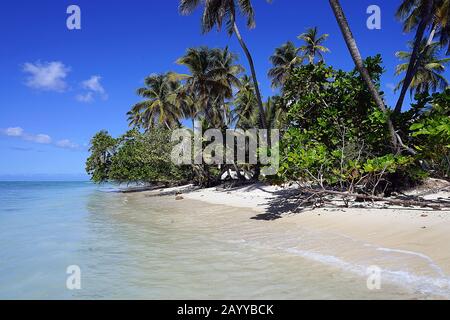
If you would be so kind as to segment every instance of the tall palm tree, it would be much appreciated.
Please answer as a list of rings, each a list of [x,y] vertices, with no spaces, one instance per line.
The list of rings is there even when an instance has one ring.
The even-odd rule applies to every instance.
[[[201,107],[198,102],[195,96],[190,92],[186,86],[182,85],[176,93],[175,102],[176,106],[181,110],[182,115],[184,119],[190,119],[192,123],[192,129],[194,129],[195,124],[195,120],[196,120],[201,111]],[[171,75],[177,79],[178,75]]]
[[[256,113],[256,120],[258,111],[257,104],[253,83],[251,79],[248,75],[244,75],[240,80],[241,84],[233,102],[234,106],[233,115],[233,120],[238,128],[244,129],[248,129],[254,127],[254,125],[258,123],[258,121],[254,122]]]
[[[289,41],[280,47],[275,49],[274,54],[269,58],[273,66],[269,71],[268,75],[272,80],[272,87],[278,87],[282,86],[285,82],[288,75],[291,70],[302,63],[302,59],[298,55],[299,49],[290,41]]]
[[[145,79],[145,86],[137,90],[137,94],[145,99],[145,100],[134,105],[131,110],[127,113],[130,126],[142,127],[147,130],[157,126],[164,126],[168,128],[178,127],[180,125],[181,111],[176,105],[175,100],[176,93],[180,86],[180,82],[172,80],[168,74],[162,74],[158,75],[151,75]]]
[[[341,6],[339,0],[328,0],[332,9],[342,33],[345,41],[356,67],[367,86],[377,106],[383,113],[387,114],[387,109],[379,92],[372,80],[370,74],[365,66],[361,55],[346,18]],[[399,144],[402,144],[397,135],[391,119],[387,116],[387,123],[391,138],[391,144],[394,149],[399,150],[398,148]],[[401,145],[411,153],[416,153],[411,149],[403,145]]]
[[[439,0],[438,6],[435,11],[435,16],[440,27],[439,36],[440,34],[440,44],[447,47],[446,55],[450,54],[450,0]],[[431,39],[431,34],[430,37]]]
[[[202,115],[214,124],[222,126],[224,122],[228,122],[228,107],[226,100],[231,99],[233,95],[233,90],[239,87],[240,84],[238,76],[243,70],[242,66],[236,64],[236,56],[230,52],[227,48],[223,50],[219,49],[210,49],[206,47],[189,48],[186,54],[177,60],[177,63],[188,68],[189,74],[182,75],[178,74],[175,76],[185,81],[184,90],[187,90],[184,94],[190,96],[191,103],[197,102],[194,109],[197,116]]]
[[[261,128],[265,122],[263,111],[263,105],[261,95],[258,84],[256,72],[254,65],[253,59],[247,46],[243,39],[236,22],[236,17],[239,10],[247,19],[247,27],[251,28],[255,27],[254,11],[250,0],[180,0],[179,10],[182,15],[190,15],[202,2],[204,6],[202,21],[202,29],[203,33],[208,33],[215,25],[220,30],[224,22],[226,24],[229,35],[235,34],[247,58],[251,71],[257,100],[260,111],[260,119],[259,121]]]
[[[426,40],[423,40],[420,47],[420,60],[416,62],[418,65],[417,70],[413,78],[409,87],[411,94],[414,92],[422,93],[431,91],[434,92],[438,89],[445,89],[449,84],[445,77],[441,74],[445,71],[445,65],[450,62],[450,58],[439,59],[438,55],[440,50],[439,43],[433,43],[429,46]],[[396,71],[396,76],[407,71],[412,54],[411,52],[400,51],[395,54],[399,59],[407,61],[397,66]],[[398,84],[397,89],[402,87],[404,79]],[[414,45],[414,43],[410,43],[411,49]]]
[[[329,52],[329,49],[323,46],[323,42],[328,38],[329,34],[318,35],[318,26],[313,28],[309,28],[306,32],[299,35],[298,38],[304,41],[305,43],[300,49],[308,59],[310,64],[313,64],[316,57],[321,61],[324,61],[323,53]]]
[[[275,129],[279,129],[281,126],[281,124],[284,113],[280,103],[280,99],[277,95],[273,97],[269,97],[266,103],[265,104],[266,124],[266,128]]]
[[[426,29],[432,25],[437,26],[437,24],[433,14],[436,8],[436,6],[440,0],[403,0],[397,11],[396,16],[400,19],[404,21],[404,31],[408,32],[415,28],[416,28],[416,32],[413,49],[412,51],[405,78],[402,84],[400,95],[394,110],[395,113],[400,113],[409,87],[418,67],[416,63],[419,60],[420,48]],[[429,44],[432,40],[431,36],[434,36],[434,31],[431,31]],[[435,30],[435,27],[430,27],[434,30]]]

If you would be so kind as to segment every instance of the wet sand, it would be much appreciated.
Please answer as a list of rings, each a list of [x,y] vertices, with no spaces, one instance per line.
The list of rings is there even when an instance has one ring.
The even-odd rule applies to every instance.
[[[403,284],[425,292],[439,292],[439,297],[450,297],[450,211],[439,211],[417,208],[405,208],[397,207],[383,208],[378,206],[371,208],[343,208],[338,205],[310,210],[304,210],[294,214],[286,210],[279,216],[273,216],[273,205],[289,191],[278,187],[260,185],[240,188],[232,191],[217,191],[213,188],[185,194],[186,198],[212,203],[253,209],[256,213],[254,220],[264,222],[269,233],[275,233],[280,237],[302,237],[302,232],[314,233],[317,237],[315,241],[292,242],[287,250],[313,260],[336,265],[356,273],[363,274],[365,266],[376,266],[382,269],[387,281]],[[449,193],[444,192],[427,196],[424,198],[449,198]],[[275,236],[267,236],[264,242],[277,243]]]

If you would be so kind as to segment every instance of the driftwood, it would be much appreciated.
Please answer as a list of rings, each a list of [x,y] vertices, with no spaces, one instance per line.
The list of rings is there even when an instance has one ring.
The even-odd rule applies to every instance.
[[[123,193],[137,193],[147,191],[152,191],[164,188],[166,188],[168,187],[164,185],[160,185],[154,186],[156,185],[152,185],[150,186],[146,186],[130,187],[125,189],[121,189],[116,192]]]
[[[183,188],[177,189],[175,190],[165,191],[164,188],[158,188],[162,191],[147,194],[145,197],[149,197],[149,198],[153,197],[170,196],[177,196],[182,194],[192,192],[201,189],[200,187],[190,185]]]
[[[315,197],[319,197],[323,195],[333,195],[348,198],[352,198],[364,200],[385,202],[393,205],[397,205],[409,207],[413,207],[413,206],[425,208],[430,208],[435,210],[450,209],[450,202],[445,201],[441,201],[420,199],[415,200],[407,199],[400,199],[388,198],[377,196],[361,194],[357,194],[348,192],[344,192],[332,190],[322,189],[304,189],[302,190],[308,193],[311,193],[311,195],[308,199]]]

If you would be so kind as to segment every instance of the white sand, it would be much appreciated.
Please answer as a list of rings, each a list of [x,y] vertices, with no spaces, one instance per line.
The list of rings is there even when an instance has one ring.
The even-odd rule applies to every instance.
[[[293,213],[290,206],[275,211],[282,200],[290,199],[289,195],[296,186],[284,187],[257,184],[227,190],[212,188],[188,192],[185,187],[181,187],[161,190],[182,193],[177,196],[189,206],[188,200],[194,200],[212,204],[247,209],[235,211],[229,225],[236,224],[234,228],[239,229],[240,224],[251,225],[255,233],[243,237],[245,241],[257,239],[257,243],[266,243],[271,247],[284,240],[293,243],[289,250],[308,258],[323,260],[339,261],[357,266],[362,260],[376,265],[381,264],[386,270],[398,270],[405,281],[432,282],[435,288],[443,288],[445,298],[450,296],[450,211],[436,211],[431,209],[388,206],[382,203],[352,203],[350,208],[345,208],[339,200],[320,208],[312,209],[308,207]],[[441,190],[443,184],[431,183],[431,185],[413,190],[407,194],[422,195],[429,200],[439,198],[450,199],[450,192]],[[225,211],[218,210],[212,213],[211,219],[221,220]],[[288,200],[293,205],[298,204],[298,200]],[[316,235],[311,238],[308,234]],[[400,275],[395,271],[394,276]]]
[[[270,200],[277,197],[276,193],[287,189],[276,186],[269,186],[261,184],[252,185],[241,187],[230,191],[224,190],[217,190],[217,188],[210,188],[184,194],[187,199],[204,201],[213,204],[225,205],[229,206],[245,208],[250,208],[257,211],[262,212],[268,208]]]
[[[338,205],[325,207],[312,210],[308,209],[294,214],[287,212],[283,214],[282,218],[271,222],[275,224],[294,224],[301,228],[330,233],[337,233],[373,246],[421,256],[425,259],[430,259],[450,276],[450,211],[437,211],[429,209],[395,207],[383,208],[382,204],[377,204],[372,207],[350,208],[344,208]],[[291,187],[285,189],[281,187],[258,184],[239,188],[228,191],[211,188],[183,194],[184,198],[203,201],[208,203],[245,208],[250,208],[261,214],[267,213],[273,201],[285,197]],[[450,192],[439,192],[423,196],[428,199],[445,198],[450,198]],[[413,194],[420,193],[414,190]]]

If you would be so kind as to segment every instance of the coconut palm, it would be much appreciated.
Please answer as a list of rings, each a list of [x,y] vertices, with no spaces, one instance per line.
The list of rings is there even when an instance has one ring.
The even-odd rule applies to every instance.
[[[247,27],[251,28],[255,27],[254,11],[250,0],[180,0],[179,10],[182,15],[190,15],[201,3],[204,7],[201,24],[203,33],[210,32],[215,25],[220,30],[223,24],[226,24],[227,30],[230,35],[235,34],[247,58],[251,70],[259,111],[263,111],[263,105],[261,95],[258,84],[256,72],[254,65],[253,59],[247,46],[243,39],[236,22],[237,13],[239,12],[247,18]],[[260,112],[261,119],[259,121],[261,127],[265,122],[264,116],[263,112]]]
[[[365,66],[361,55],[346,18],[341,6],[339,0],[328,0],[332,9],[345,41],[353,60],[357,69],[368,88],[377,106],[383,113],[387,113],[387,109],[381,96],[371,78],[370,74]],[[398,150],[398,146],[401,141],[399,140],[392,122],[388,116],[387,119],[387,123],[391,137],[391,143],[393,148]],[[414,153],[414,151],[404,146],[409,152]]]
[[[221,126],[228,121],[229,108],[225,100],[233,98],[233,90],[241,85],[237,76],[243,71],[242,66],[236,64],[236,56],[230,52],[227,48],[223,50],[219,49],[210,49],[206,47],[190,48],[184,56],[177,60],[177,63],[188,68],[189,74],[182,75],[180,74],[175,75],[185,81],[184,90],[186,90],[185,96],[189,96],[191,101],[191,106],[195,112],[196,116],[204,116],[212,123]],[[195,100],[196,107],[192,106]]]
[[[440,32],[439,30],[440,40],[440,44],[447,47],[447,56],[450,52],[450,0],[440,0],[438,6],[435,11],[435,16],[440,26]]]
[[[318,31],[318,26],[313,28],[309,28],[306,32],[299,35],[298,38],[304,41],[306,43],[299,49],[304,52],[305,57],[308,58],[310,64],[313,64],[316,57],[321,61],[324,61],[323,53],[329,52],[329,49],[322,45],[324,41],[328,38],[329,34],[324,34],[319,36]]]
[[[432,28],[428,42],[431,43],[435,31],[435,27],[437,27],[437,22],[434,18],[433,12],[435,12],[438,4],[441,0],[403,0],[396,13],[397,18],[403,21],[404,25],[404,31],[409,32],[415,28],[416,32],[413,48],[404,81],[403,81],[400,95],[394,110],[395,113],[400,113],[402,108],[407,91],[416,72],[418,67],[416,64],[419,58],[421,44],[423,40],[425,32],[428,27]]]
[[[445,71],[445,65],[450,62],[450,58],[441,59],[438,57],[440,49],[439,43],[432,43],[431,45],[427,45],[427,41],[423,40],[421,44],[419,53],[421,58],[420,60],[416,62],[418,66],[413,78],[409,87],[411,94],[414,92],[420,93],[429,92],[434,92],[438,89],[445,89],[449,84],[445,77],[441,74]],[[396,53],[396,56],[400,59],[406,62],[397,66],[396,71],[396,75],[404,73],[408,70],[409,61],[411,60],[412,53],[410,52],[401,51]],[[397,89],[401,88],[403,85],[404,79],[398,84]],[[410,45],[411,49],[414,45],[411,41]]]
[[[180,84],[178,81],[172,80],[169,74],[162,74],[158,75],[151,75],[145,79],[145,86],[137,90],[138,95],[147,99],[134,105],[128,113],[128,119],[131,126],[141,127],[147,130],[157,126],[163,126],[170,128],[178,127],[180,125],[181,111],[177,106],[175,102],[176,92],[180,88]]]
[[[282,108],[280,99],[277,95],[273,97],[269,97],[269,98],[265,104],[266,126],[266,128],[275,129],[279,129],[281,126],[283,118],[284,113]]]
[[[426,23],[424,34],[428,26],[430,31],[427,37],[428,41],[428,45],[432,43],[435,36],[439,35],[441,45],[448,45],[448,42],[450,34],[450,0],[403,0],[396,13],[397,18],[403,22],[403,26],[404,32],[410,32],[415,29],[420,27],[420,23]],[[431,5],[431,12],[428,11]]]
[[[255,96],[253,83],[251,79],[248,75],[244,75],[240,80],[241,84],[233,102],[234,106],[233,115],[233,120],[238,128],[245,129],[253,128],[256,122],[257,125],[258,121],[254,122],[253,119],[255,119],[255,113],[257,118],[257,114],[258,110],[257,105],[257,101]]]
[[[233,88],[239,88],[240,84],[240,81],[238,77],[244,70],[243,66],[236,64],[237,56],[229,51],[227,46],[224,50],[219,49],[215,49],[211,50],[211,52],[213,63],[213,67],[211,71],[213,78],[217,79],[218,83],[222,86],[217,94],[224,100],[233,98]]]
[[[302,63],[302,58],[299,57],[298,54],[299,49],[290,41],[275,49],[274,54],[269,58],[273,66],[269,71],[268,75],[272,80],[272,87],[278,87],[282,86],[285,82],[288,75],[291,70]]]

